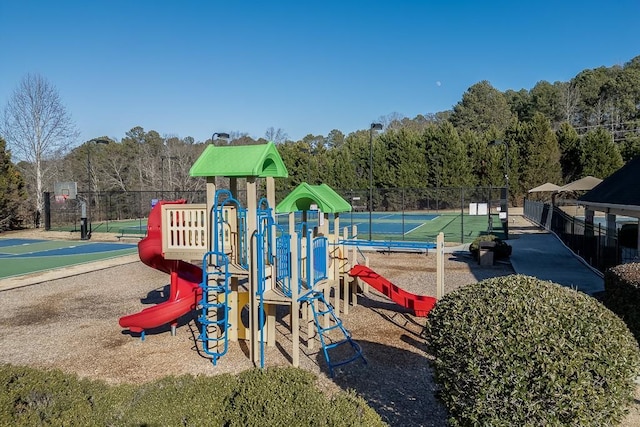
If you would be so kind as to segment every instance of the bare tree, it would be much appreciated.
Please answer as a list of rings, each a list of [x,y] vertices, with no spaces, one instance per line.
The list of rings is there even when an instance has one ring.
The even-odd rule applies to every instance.
[[[43,77],[37,74],[27,74],[22,80],[9,99],[5,107],[1,130],[17,159],[28,162],[31,170],[26,171],[28,178],[32,183],[36,193],[36,226],[39,226],[39,215],[44,209],[43,188],[43,180],[51,163],[45,161],[63,152],[75,141],[79,134],[76,127],[61,101],[56,88]]]
[[[578,87],[573,83],[560,83],[561,90],[561,107],[564,120],[575,126],[578,122],[577,117],[580,94]]]
[[[280,128],[276,129],[273,127],[269,127],[265,133],[265,139],[268,141],[272,141],[276,144],[283,143],[289,138],[287,134],[284,130]]]

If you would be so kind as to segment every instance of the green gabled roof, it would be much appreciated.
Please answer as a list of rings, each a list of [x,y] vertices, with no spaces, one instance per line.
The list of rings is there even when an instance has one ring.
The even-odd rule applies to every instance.
[[[326,213],[334,213],[347,212],[351,211],[351,205],[330,187],[326,184],[316,185],[310,185],[304,182],[299,185],[276,206],[276,212],[281,213],[301,211],[309,211],[312,204],[316,204],[319,210]]]
[[[254,176],[263,178],[265,177],[284,178],[288,177],[288,171],[273,142],[266,143],[268,144],[235,146],[221,146],[209,145],[192,166],[190,170],[190,176],[209,177],[219,176],[234,177],[247,177]]]

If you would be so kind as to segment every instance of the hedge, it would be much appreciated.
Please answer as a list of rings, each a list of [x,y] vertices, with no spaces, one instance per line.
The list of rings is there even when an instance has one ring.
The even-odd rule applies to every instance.
[[[615,313],[622,318],[636,338],[640,343],[640,263],[629,263],[619,265],[605,271],[604,280],[605,291],[603,299],[606,306]]]
[[[434,357],[435,376],[440,388],[440,397],[450,412],[452,425],[530,426],[549,425],[603,426],[615,423],[623,417],[635,387],[634,380],[640,369],[640,353],[637,343],[624,323],[613,313],[592,297],[553,283],[522,275],[513,275],[485,280],[450,293],[440,300],[427,319],[426,333],[428,350]]]
[[[328,399],[315,385],[316,377],[311,373],[295,368],[274,368],[263,370],[257,369],[246,371],[236,376],[226,374],[212,377],[187,375],[167,378],[138,386],[128,385],[109,386],[102,382],[86,380],[57,370],[40,370],[9,365],[0,365],[0,425],[23,426],[67,426],[71,425],[94,426],[194,426],[215,425],[238,426],[256,425],[345,426],[379,426],[384,425],[377,413],[367,405],[365,401],[351,392],[341,392]]]

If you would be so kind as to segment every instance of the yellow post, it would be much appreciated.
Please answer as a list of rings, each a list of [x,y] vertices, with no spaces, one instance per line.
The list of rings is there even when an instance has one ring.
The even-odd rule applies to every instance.
[[[236,320],[240,318],[238,315],[240,309],[238,299],[238,276],[232,276],[230,282],[230,292],[228,296],[229,313],[230,313],[233,319],[229,320],[230,325],[227,332],[229,340],[233,342],[238,342],[238,327],[239,329],[238,320]]]

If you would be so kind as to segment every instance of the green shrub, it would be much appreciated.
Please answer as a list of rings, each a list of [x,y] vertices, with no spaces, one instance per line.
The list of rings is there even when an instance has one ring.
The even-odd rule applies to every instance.
[[[505,242],[501,239],[494,235],[490,234],[478,236],[470,245],[469,250],[473,257],[477,260],[479,255],[479,250],[480,242],[494,242],[495,246],[491,249],[494,253],[494,259],[506,259],[510,257],[512,252],[512,247]]]
[[[101,383],[78,379],[77,377],[65,374],[58,370],[42,371],[26,367],[19,367],[8,365],[0,365],[0,425],[24,426],[45,425],[60,426],[75,425],[92,426],[105,425],[101,417],[105,414],[100,407],[103,397],[107,395],[107,386]]]
[[[195,426],[216,425],[239,426],[251,425],[314,426],[373,426],[384,425],[377,413],[361,398],[347,392],[339,393],[329,400],[316,386],[316,377],[308,372],[293,368],[254,369],[235,376],[226,374],[212,377],[192,376],[169,377],[139,386],[123,385],[110,387],[99,381],[80,380],[75,376],[56,371],[46,371],[0,364],[0,426],[32,426],[36,425],[57,426]]]
[[[452,425],[530,426],[557,425],[602,426],[614,423],[623,417],[635,386],[633,381],[640,368],[640,357],[638,345],[624,323],[595,299],[568,288],[527,276],[515,275],[486,280],[455,291],[441,299],[429,315],[426,331],[428,349],[433,356],[436,379],[440,387],[440,397],[449,410]]]
[[[185,426],[224,425],[226,403],[237,387],[237,380],[231,375],[227,374],[213,377],[187,375],[176,377],[171,376],[137,387],[125,409],[118,417],[117,422],[122,422],[126,420],[127,425],[161,426]]]
[[[603,299],[606,306],[620,317],[627,325],[638,341],[640,341],[640,263],[629,263],[616,266],[606,271],[604,277],[605,294]]]
[[[238,387],[225,412],[229,417],[224,425],[235,426],[270,425],[287,426],[315,426],[319,425],[364,426],[384,425],[378,415],[361,399],[342,392],[329,401],[315,386],[316,376],[304,370],[288,368],[273,368],[265,370],[248,370],[238,376]]]

